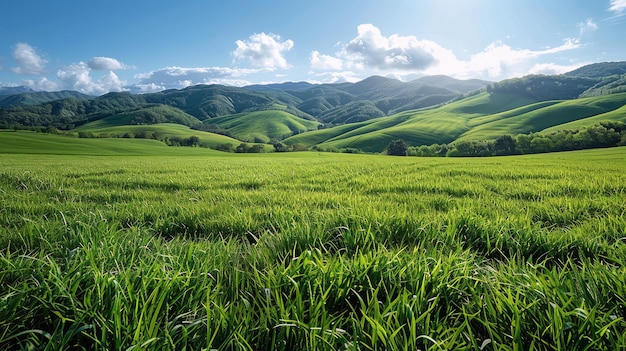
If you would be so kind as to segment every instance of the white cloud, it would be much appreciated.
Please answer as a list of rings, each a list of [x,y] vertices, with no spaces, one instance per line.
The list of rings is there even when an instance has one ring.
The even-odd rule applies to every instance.
[[[357,29],[358,35],[347,44],[342,50],[341,55],[355,67],[360,68],[371,68],[384,70],[389,69],[413,71],[417,71],[425,69],[431,66],[437,62],[437,55],[446,49],[431,41],[425,40],[419,40],[413,36],[401,36],[394,34],[388,37],[383,36],[378,28],[371,24],[360,24]]]
[[[58,82],[53,82],[44,77],[39,80],[23,80],[20,85],[26,86],[36,91],[55,91],[63,89]]]
[[[581,47],[580,39],[567,39],[557,47],[535,50],[514,48],[499,41],[492,43],[481,51],[472,55],[466,60],[461,60],[450,50],[428,40],[419,40],[413,36],[400,36],[395,34],[388,37],[383,36],[378,28],[370,24],[358,25],[358,35],[347,44],[341,47],[334,57],[314,51],[311,57],[311,67],[315,71],[332,69],[333,65],[328,62],[342,63],[341,68],[348,68],[363,75],[382,74],[400,79],[421,74],[429,75],[442,74],[463,78],[503,79],[527,74],[529,69],[535,65],[545,62],[548,56]],[[586,30],[592,30],[595,24],[590,20],[584,23]],[[549,66],[536,66],[536,69],[546,68]]]
[[[320,54],[319,51],[312,51],[310,61],[312,69],[325,70],[341,70],[343,67],[343,60],[339,58],[328,55]]]
[[[133,86],[134,89],[136,93],[146,93],[162,91],[168,89],[164,86],[155,84],[156,83],[150,83],[148,84],[137,84]]]
[[[325,72],[319,73],[313,72],[309,72],[309,74],[315,76],[316,78],[312,80],[308,80],[309,82],[314,84],[335,83],[351,82],[352,83],[357,82],[363,79],[360,75],[352,71],[342,71],[340,72]]]
[[[609,11],[616,13],[618,15],[622,15],[626,9],[626,0],[611,0],[610,4]]]
[[[586,22],[582,22],[578,24],[579,32],[580,36],[581,36],[587,33],[592,32],[598,29],[599,28],[597,24],[591,19],[587,19]]]
[[[239,69],[223,67],[205,67],[187,68],[173,66],[175,67],[167,67],[146,73],[138,74],[134,77],[140,80],[135,86],[138,91],[146,92],[151,91],[159,91],[167,89],[180,89],[191,85],[200,84],[219,84],[235,86],[243,86],[252,84],[250,81],[239,78],[252,74],[270,71],[267,69]]]
[[[530,74],[541,74],[550,75],[561,74],[569,72],[588,64],[588,63],[577,64],[569,65],[562,65],[551,63],[539,63],[541,64],[536,64],[527,72]]]
[[[17,67],[13,67],[12,71],[17,74],[30,75],[42,75],[46,73],[45,66],[47,61],[41,57],[33,47],[26,43],[18,43],[15,47],[13,53],[13,59],[20,65]]]
[[[479,75],[486,76],[490,78],[498,78],[502,76],[510,76],[524,74],[525,70],[521,68],[533,63],[532,61],[544,56],[561,52],[578,48],[581,46],[578,40],[568,39],[563,44],[557,47],[541,50],[515,49],[509,46],[499,42],[491,44],[481,52],[470,57],[470,60],[464,63],[468,75]]]
[[[87,92],[91,93],[93,84],[92,80],[90,76],[90,68],[84,62],[80,62],[66,67],[61,68],[57,73],[57,77],[63,84],[65,86],[71,89],[83,92]]]
[[[90,68],[94,70],[107,70],[111,71],[118,70],[133,69],[134,67],[126,65],[118,61],[117,59],[108,57],[95,57],[86,63]]]
[[[107,75],[102,76],[97,82],[97,86],[103,90],[108,92],[113,91],[121,91],[125,90],[124,86],[125,82],[120,80],[118,76],[112,71],[109,71]]]
[[[91,76],[91,69],[87,63],[80,62],[62,68],[57,72],[57,76],[63,88],[78,91],[86,94],[99,95],[113,91],[123,91],[124,89],[125,82],[121,81],[117,75],[112,70],[95,81]]]
[[[291,40],[281,41],[280,35],[260,33],[251,35],[247,41],[241,40],[236,40],[237,49],[232,54],[236,60],[249,61],[254,67],[258,67],[270,69],[283,68],[290,68],[284,56],[285,52],[291,50],[295,43]]]

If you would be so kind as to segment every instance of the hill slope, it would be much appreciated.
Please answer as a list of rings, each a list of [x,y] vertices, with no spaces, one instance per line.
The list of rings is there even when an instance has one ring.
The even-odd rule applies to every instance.
[[[198,127],[202,122],[198,119],[178,109],[165,105],[156,105],[128,112],[124,112],[107,117],[99,119],[93,122],[88,123],[74,130],[81,131],[90,130],[116,126],[131,125],[160,124],[158,123],[171,123],[178,124],[190,127]]]
[[[267,143],[274,139],[280,140],[292,135],[302,133],[311,130],[316,130],[319,123],[314,121],[303,119],[284,111],[270,110],[268,111],[258,111],[213,118],[205,121],[205,123],[217,124],[220,128],[227,130],[233,136],[239,140],[250,142],[258,142]]]
[[[332,134],[332,138],[313,138],[307,139],[306,135],[290,138],[287,142],[317,142],[321,148],[356,148],[369,152],[381,152],[393,140],[402,139],[412,146],[448,143],[458,140],[484,140],[495,139],[502,135],[535,132],[549,129],[553,130],[575,126],[586,126],[604,120],[610,120],[626,122],[626,116],[623,112],[626,104],[626,93],[581,99],[548,101],[536,101],[524,95],[493,93],[485,92],[438,108],[421,111],[408,111],[393,116],[380,118],[373,122],[348,130],[342,128],[340,133],[333,133],[333,129],[317,132],[319,136]],[[575,125],[567,124],[573,121],[579,121]]]
[[[109,126],[96,124],[83,126],[77,129],[78,133],[83,132],[92,133],[97,136],[101,135],[116,138],[125,138],[158,139],[166,142],[174,140],[180,140],[192,137],[197,137],[199,145],[211,148],[216,148],[221,145],[228,144],[235,146],[242,142],[238,140],[227,136],[198,130],[194,130],[184,125],[169,123],[163,123],[152,125],[127,125]]]

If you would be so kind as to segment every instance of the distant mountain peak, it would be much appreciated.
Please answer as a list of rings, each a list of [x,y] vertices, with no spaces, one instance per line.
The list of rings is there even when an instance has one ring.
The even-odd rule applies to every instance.
[[[28,87],[24,86],[16,86],[12,87],[0,87],[0,95],[11,95],[18,94],[31,93],[35,92],[34,90]]]

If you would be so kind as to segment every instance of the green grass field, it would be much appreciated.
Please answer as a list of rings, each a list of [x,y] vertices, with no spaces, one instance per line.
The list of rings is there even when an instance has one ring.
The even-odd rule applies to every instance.
[[[116,156],[8,154],[2,145],[0,163],[0,349],[201,350],[615,350],[626,349],[626,147],[528,156],[480,158],[429,158],[313,153],[240,154],[196,153],[198,148],[169,148],[190,152],[185,156]]]
[[[0,154],[39,154],[62,155],[115,155],[119,156],[138,155],[211,155],[224,153],[205,148],[171,147],[157,140],[141,139],[109,138],[80,138],[49,134],[43,134],[26,131],[0,131]],[[184,126],[174,125],[170,128],[164,125],[153,126],[159,128],[165,133],[169,132],[174,136],[186,136],[207,134],[212,138],[215,134],[192,131]],[[131,130],[138,131],[139,125],[137,128],[119,127],[126,131]],[[226,141],[234,139],[223,137],[227,139],[218,138],[214,141]],[[238,141],[234,140],[232,145],[237,145]],[[201,139],[202,141],[206,141],[205,137]]]

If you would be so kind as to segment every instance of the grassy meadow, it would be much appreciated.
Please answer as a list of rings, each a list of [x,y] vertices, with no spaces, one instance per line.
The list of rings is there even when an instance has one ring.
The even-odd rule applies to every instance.
[[[626,148],[617,148],[525,156],[481,158],[427,158],[317,153],[251,154],[243,155],[194,150],[185,156],[161,154],[139,156],[0,154],[0,349],[93,350],[616,350],[626,348]]]

